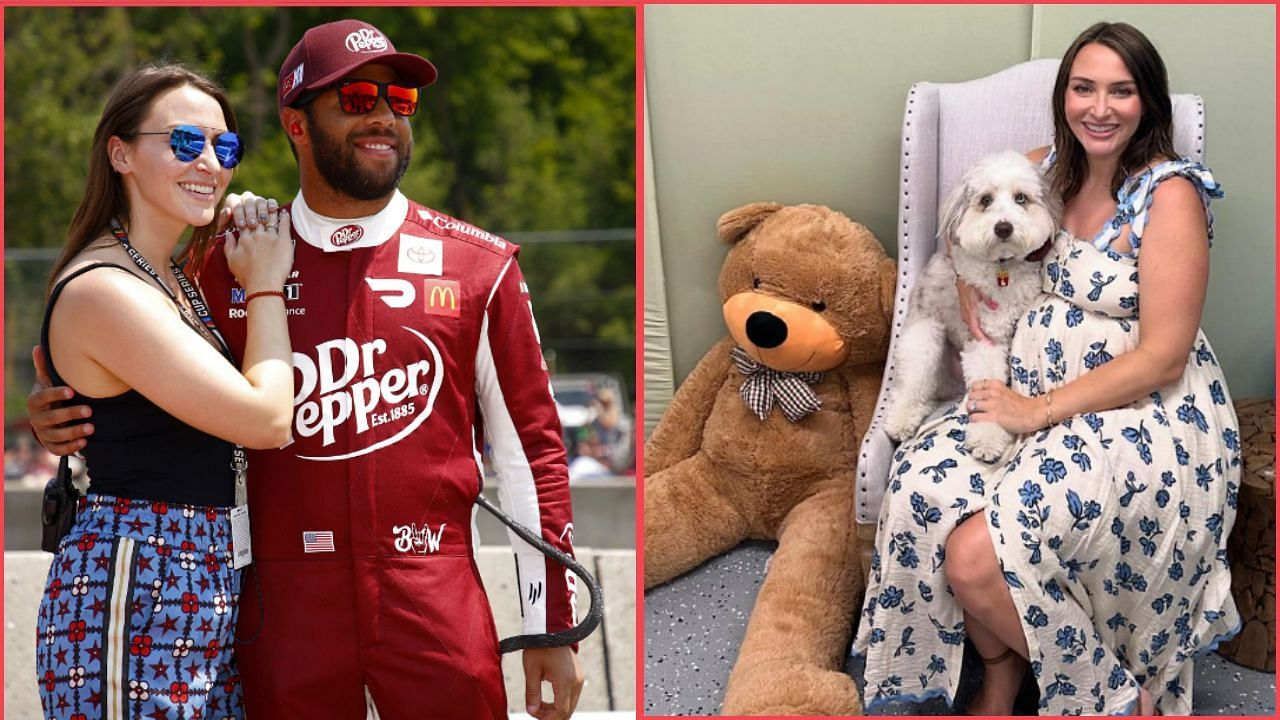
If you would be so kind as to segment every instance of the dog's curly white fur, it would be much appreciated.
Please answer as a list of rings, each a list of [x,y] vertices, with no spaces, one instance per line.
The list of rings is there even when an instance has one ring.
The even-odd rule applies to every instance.
[[[898,442],[910,438],[936,406],[935,395],[943,376],[947,345],[959,349],[965,386],[970,388],[977,380],[994,379],[1008,383],[1008,347],[1016,324],[1041,289],[1041,261],[1027,257],[1054,240],[1062,213],[1061,201],[1049,188],[1039,168],[1019,152],[1007,151],[985,156],[970,169],[946,199],[941,213],[939,235],[948,238],[952,255],[939,252],[927,263],[912,292],[906,323],[896,345],[894,362],[897,370],[885,424],[886,432]],[[1012,436],[995,422],[971,423],[966,430],[965,446],[976,456],[988,462],[998,459],[1012,442]],[[957,275],[990,299],[996,307],[981,302],[978,310],[981,326],[994,345],[975,340],[961,316],[956,291]],[[1005,272],[1008,283],[999,282]]]

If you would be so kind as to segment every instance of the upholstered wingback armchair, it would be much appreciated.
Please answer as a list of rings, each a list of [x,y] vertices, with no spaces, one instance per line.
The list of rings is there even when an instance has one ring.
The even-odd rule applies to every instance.
[[[899,280],[896,292],[890,353],[873,421],[864,437],[859,458],[855,512],[859,535],[869,552],[895,446],[882,427],[887,398],[895,381],[894,353],[906,313],[907,301],[915,279],[933,253],[942,248],[937,229],[939,203],[969,166],[981,156],[1002,149],[1028,150],[1050,144],[1052,137],[1051,95],[1060,60],[1044,59],[1022,63],[985,77],[961,83],[915,83],[908,92],[902,130],[897,236]],[[1200,162],[1204,159],[1204,110],[1201,96],[1176,93],[1173,97],[1175,151]]]

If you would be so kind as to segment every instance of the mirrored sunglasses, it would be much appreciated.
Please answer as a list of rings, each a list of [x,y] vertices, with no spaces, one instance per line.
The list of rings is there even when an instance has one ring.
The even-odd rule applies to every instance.
[[[136,135],[168,135],[170,148],[181,162],[192,162],[203,153],[207,139],[203,131],[196,126],[183,124],[175,127],[169,131],[140,132]],[[219,163],[223,168],[232,169],[239,164],[243,156],[244,149],[239,134],[227,131],[219,134],[213,139],[213,149]]]
[[[330,86],[311,91],[299,99],[295,106],[300,107],[312,101],[321,94],[331,88],[337,90],[340,108],[347,114],[367,114],[375,109],[380,98],[385,98],[392,112],[399,116],[411,116],[416,113],[419,97],[419,87],[397,82],[380,82],[369,80],[352,79]]]

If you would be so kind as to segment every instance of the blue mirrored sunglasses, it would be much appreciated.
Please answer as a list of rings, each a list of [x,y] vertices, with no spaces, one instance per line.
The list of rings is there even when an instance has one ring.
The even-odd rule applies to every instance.
[[[201,155],[205,147],[206,136],[199,127],[184,124],[176,126],[171,131],[140,132],[136,135],[168,135],[170,146],[177,158],[184,162],[192,162]],[[222,167],[228,169],[236,167],[243,157],[243,145],[237,133],[228,131],[218,134],[213,141],[214,153]]]

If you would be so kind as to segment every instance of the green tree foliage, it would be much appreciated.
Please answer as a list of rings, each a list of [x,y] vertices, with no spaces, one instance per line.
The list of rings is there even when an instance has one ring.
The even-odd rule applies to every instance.
[[[440,79],[424,92],[422,109],[414,119],[415,157],[400,186],[410,198],[522,243],[521,263],[532,290],[544,344],[557,372],[611,370],[631,381],[635,368],[635,10],[603,7],[333,8],[197,7],[65,8],[5,7],[5,117],[6,375],[6,415],[22,414],[30,378],[28,348],[36,341],[47,263],[11,261],[12,249],[59,247],[82,194],[92,135],[106,97],[122,75],[143,63],[160,59],[180,61],[215,77],[227,88],[249,151],[230,188],[289,200],[297,191],[296,165],[278,121],[275,88],[279,65],[306,28],[345,17],[364,19],[385,31],[398,50],[422,54],[438,66]],[[631,229],[624,241],[537,242],[539,232]]]

